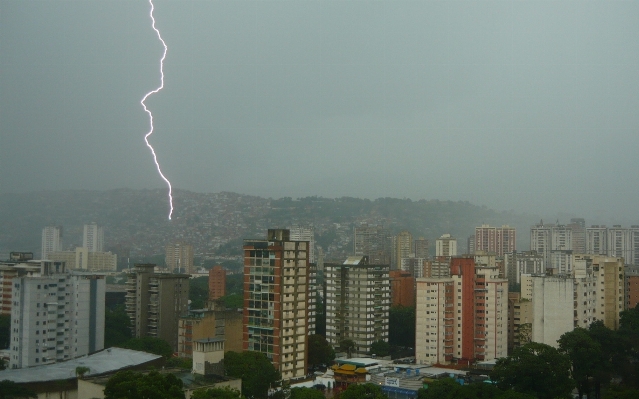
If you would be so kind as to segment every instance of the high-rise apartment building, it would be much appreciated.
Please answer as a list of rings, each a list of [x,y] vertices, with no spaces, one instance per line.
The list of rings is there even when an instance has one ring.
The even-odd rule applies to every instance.
[[[87,248],[89,252],[103,252],[104,238],[103,227],[99,226],[95,223],[94,223],[84,225],[83,242],[83,247]]]
[[[236,310],[216,309],[198,309],[196,310],[190,310],[187,314],[180,317],[178,323],[178,357],[187,358],[192,358],[195,342],[204,339],[220,339],[224,340],[224,351],[242,352],[242,327],[243,319],[242,314]]]
[[[27,276],[14,278],[12,282],[13,286],[12,299],[14,304],[11,315],[11,351],[10,368],[29,367],[69,360],[101,350],[104,346],[105,286],[104,276],[68,272],[63,262],[42,261],[40,276]]]
[[[191,274],[195,273],[193,262],[194,258],[193,246],[183,241],[176,241],[166,245],[165,251],[166,255],[166,264],[169,271],[177,271],[181,273]]]
[[[415,258],[429,259],[429,253],[429,241],[423,237],[414,240],[414,250]]]
[[[530,250],[533,251],[542,256],[546,265],[550,265],[550,257],[552,237],[551,238],[552,228],[554,225],[543,224],[543,219],[540,223],[532,227],[530,233]]]
[[[209,300],[215,300],[220,298],[226,295],[226,270],[220,265],[215,265],[209,272]]]
[[[366,256],[349,257],[343,264],[334,264],[325,263],[326,295],[326,339],[336,349],[343,340],[351,340],[356,344],[352,354],[359,355],[371,355],[371,345],[378,340],[388,342],[389,327],[390,293],[389,265],[371,264]]]
[[[604,225],[593,225],[586,229],[586,254],[607,255],[607,227]]]
[[[28,276],[39,276],[41,269],[41,261],[33,260],[33,253],[12,252],[10,260],[0,262],[0,298],[1,302],[0,309],[0,315],[10,316],[12,308],[13,279]]]
[[[623,228],[619,225],[613,225],[613,227],[607,229],[607,236],[606,240],[607,246],[607,256],[613,257],[624,258],[625,262],[629,264],[632,262],[632,245],[630,229]]]
[[[243,350],[263,352],[280,372],[285,380],[305,376],[307,371],[307,341],[309,326],[308,317],[309,241],[291,241],[289,229],[268,229],[267,239],[244,239],[244,301]]]
[[[136,264],[132,272],[127,274],[126,291],[126,311],[131,321],[131,328],[133,337],[151,337],[160,338],[168,342],[172,347],[174,351],[178,351],[178,320],[181,315],[186,315],[188,308],[189,282],[189,274],[154,273],[155,264]]]
[[[506,272],[506,276],[510,285],[512,286],[521,284],[521,274],[544,274],[546,271],[545,264],[543,256],[535,251],[526,251],[518,252],[505,253],[504,258]]]
[[[315,250],[315,246],[314,231],[313,226],[309,227],[298,225],[294,225],[289,228],[291,241],[305,241],[309,242],[309,263],[316,263]]]
[[[42,235],[41,259],[46,260],[51,252],[62,251],[62,242],[63,230],[61,226],[48,226],[42,229]]]
[[[567,226],[572,230],[572,247],[573,253],[578,254],[582,254],[586,253],[585,224],[585,220],[582,218],[572,218],[570,222]]]
[[[508,317],[508,351],[510,355],[512,350],[526,344],[532,340],[532,302],[529,300],[522,297],[520,292],[509,292]]]
[[[516,229],[508,226],[507,224],[500,227],[493,227],[484,224],[480,227],[475,227],[475,244],[474,251],[480,251],[491,252],[501,256],[508,252],[512,252],[516,250]]]
[[[425,261],[423,267],[423,276],[417,276],[415,277],[436,278],[446,278],[450,277],[450,259],[444,258],[441,258],[432,260]]]
[[[625,276],[625,292],[624,290],[625,298],[625,310],[634,309],[639,303],[639,266],[630,266],[626,268],[624,276]]]
[[[498,267],[477,267],[473,256],[451,258],[451,274],[449,278],[422,278],[417,280],[416,333],[416,360],[418,364],[470,364],[476,361],[491,360],[506,356],[507,352],[508,312],[508,281],[500,278]]]
[[[444,234],[436,240],[436,258],[445,257],[451,257],[457,255],[457,239],[453,237],[449,234]]]
[[[375,226],[370,226],[364,224],[354,229],[354,256],[367,256],[371,264],[391,264],[391,247],[392,241],[391,237],[386,229],[379,225]]]
[[[410,257],[413,253],[413,238],[411,233],[407,231],[401,231],[397,236],[393,237],[394,251],[392,266],[393,269],[401,269],[401,260]]]
[[[471,255],[475,253],[475,236],[474,234],[470,236],[469,236],[467,240],[467,254],[469,254]]]

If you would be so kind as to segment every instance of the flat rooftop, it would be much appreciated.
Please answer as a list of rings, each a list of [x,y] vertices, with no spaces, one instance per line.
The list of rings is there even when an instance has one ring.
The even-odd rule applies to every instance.
[[[91,369],[84,376],[98,375],[117,371],[123,369],[140,365],[160,359],[161,356],[134,350],[113,347],[90,355],[63,362],[27,368],[17,369],[9,369],[0,371],[0,380],[8,380],[19,383],[42,382],[64,380],[76,378],[76,367],[87,367]]]

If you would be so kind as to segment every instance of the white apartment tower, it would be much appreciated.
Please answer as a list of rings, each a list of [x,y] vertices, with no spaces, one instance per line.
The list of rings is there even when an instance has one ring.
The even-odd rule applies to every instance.
[[[316,263],[315,254],[315,248],[314,229],[311,227],[306,227],[299,225],[295,225],[289,228],[291,241],[309,241],[309,263]]]
[[[606,255],[607,253],[607,230],[606,226],[602,225],[594,225],[586,229],[586,241],[585,245],[587,254]]]
[[[48,226],[43,228],[42,233],[41,259],[47,260],[50,253],[62,250],[62,241],[63,231],[61,226]]]
[[[444,234],[436,240],[436,257],[451,257],[457,255],[457,239],[453,237],[449,234]]]
[[[14,304],[11,315],[10,368],[22,368],[64,361],[95,352],[104,348],[105,307],[105,281],[103,276],[75,273],[68,273],[63,262],[41,261],[41,276],[19,277],[12,279],[13,286],[12,299]]]
[[[506,356],[508,343],[508,281],[499,277],[499,267],[477,267],[472,256],[452,257],[450,278],[417,278],[416,335],[416,363],[421,364],[458,364],[467,365],[477,361],[491,360]]]
[[[390,289],[389,265],[380,265],[370,264],[365,256],[350,257],[342,264],[325,264],[326,296],[326,339],[335,348],[339,347],[341,341],[349,339],[355,342],[354,354],[363,355],[370,354],[372,343],[380,340],[388,342],[389,332],[389,312],[391,300]]]
[[[103,228],[95,223],[90,224],[84,224],[83,243],[83,247],[87,248],[89,252],[102,252],[104,239]]]

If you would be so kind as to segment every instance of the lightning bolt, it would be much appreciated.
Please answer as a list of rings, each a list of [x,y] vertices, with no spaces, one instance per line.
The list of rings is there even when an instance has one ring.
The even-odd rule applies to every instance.
[[[170,221],[173,211],[172,187],[170,182],[161,171],[160,165],[157,159],[157,156],[153,148],[148,139],[154,130],[153,121],[153,116],[151,112],[147,107],[145,103],[148,97],[160,91],[164,86],[164,79],[163,64],[166,57],[168,47],[162,38],[160,32],[155,26],[156,22],[153,15],[154,7],[153,1],[149,0],[151,8],[149,14],[152,21],[152,27],[155,31],[164,48],[164,51],[160,61],[160,67],[161,83],[159,87],[149,92],[142,98],[141,103],[142,106],[149,117],[150,125],[150,130],[144,137],[147,146],[151,152],[158,172],[161,177],[167,184],[169,189],[168,193],[170,208],[168,218]]]

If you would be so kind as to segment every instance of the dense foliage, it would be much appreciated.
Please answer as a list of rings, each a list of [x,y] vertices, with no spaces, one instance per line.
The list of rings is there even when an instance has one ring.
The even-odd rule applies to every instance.
[[[491,384],[481,383],[475,383],[466,385],[462,385],[450,378],[446,378],[428,383],[427,388],[418,389],[418,399],[456,399],[460,398],[467,399],[535,399],[534,396],[509,390],[504,391]]]
[[[155,371],[146,374],[130,371],[120,371],[108,380],[104,390],[105,399],[184,399],[183,385],[182,381],[172,374],[161,374]]]
[[[292,388],[290,391],[290,395],[289,399],[323,399],[325,398],[324,394],[320,391],[312,388],[307,388],[303,387],[301,388]]]
[[[556,349],[548,345],[533,342],[515,349],[512,354],[505,358],[498,359],[496,365],[490,375],[492,380],[496,382],[498,387],[503,390],[511,389],[517,392],[531,395],[541,399],[551,399],[567,397],[574,387],[574,383],[570,376],[570,360],[568,356],[561,353]]]
[[[242,394],[249,399],[267,398],[269,388],[274,387],[281,378],[279,373],[268,359],[263,353],[255,352],[245,352],[239,353],[231,351],[225,353],[224,361],[225,375],[242,379]]]
[[[208,288],[209,280],[208,276],[203,276],[189,279],[189,291],[190,309],[201,309],[206,308],[208,301],[208,294],[209,296]]]
[[[416,312],[415,307],[394,306],[390,308],[389,317],[389,343],[394,346],[411,347],[415,347],[415,334]]]
[[[391,347],[389,343],[385,341],[381,340],[380,340],[373,342],[371,346],[370,355],[374,355],[378,357],[385,357],[390,355],[391,351]]]
[[[220,388],[216,387],[212,388],[204,388],[195,390],[191,396],[191,399],[240,399],[240,392],[234,389],[227,387]]]
[[[322,364],[331,365],[335,358],[335,352],[324,336],[313,334],[308,337],[308,364],[311,369]]]
[[[355,384],[349,385],[347,389],[341,392],[338,397],[340,399],[388,399],[386,395],[383,392],[381,387],[375,384],[369,383],[364,384]]]
[[[163,340],[159,338],[149,337],[143,337],[141,338],[133,338],[120,345],[118,347],[129,349],[151,353],[162,356],[168,360],[173,354],[173,350],[170,344]]]
[[[124,305],[119,305],[112,310],[110,309],[105,309],[105,336],[104,345],[106,349],[113,346],[119,346],[131,339],[130,319],[125,310]]]
[[[5,349],[9,348],[10,338],[10,333],[11,315],[0,315],[0,349]]]
[[[37,394],[29,389],[22,386],[12,381],[8,380],[0,381],[0,399],[7,399],[30,398],[37,398]]]

